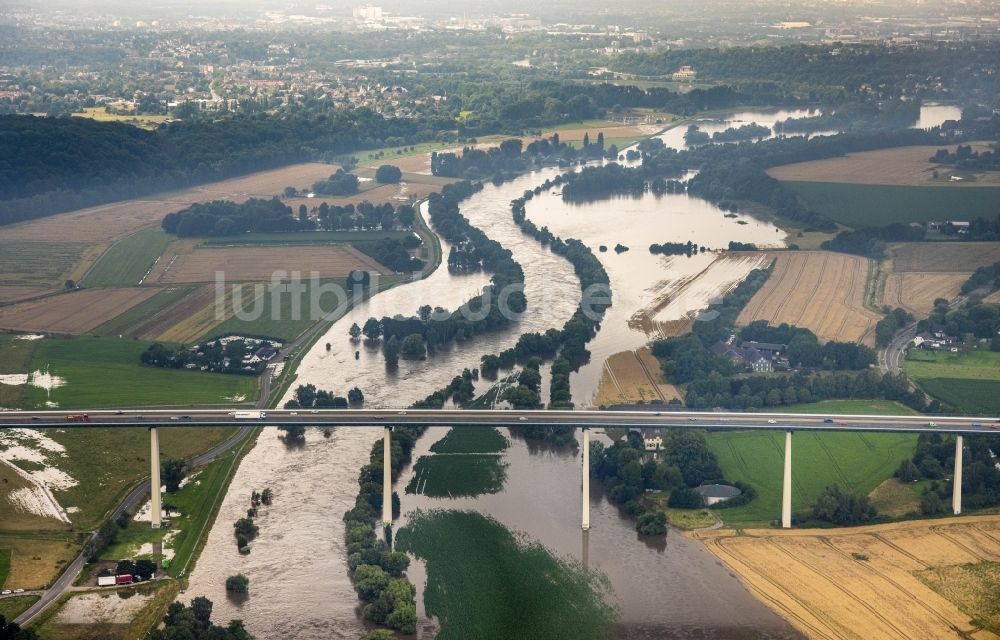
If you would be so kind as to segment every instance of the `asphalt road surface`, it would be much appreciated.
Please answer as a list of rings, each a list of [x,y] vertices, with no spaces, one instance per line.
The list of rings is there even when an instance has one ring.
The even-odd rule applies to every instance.
[[[354,410],[350,409],[250,411],[238,408],[231,410],[90,410],[73,413],[52,411],[34,412],[13,411],[0,413],[0,428],[63,428],[161,426],[280,426],[285,425],[350,427],[355,426],[430,425],[481,427],[521,425],[525,426],[634,427],[769,430],[810,430],[896,432],[988,433],[1000,430],[1000,423],[996,417],[965,417],[854,415],[811,415],[780,413],[749,413],[670,411],[598,411],[494,410],[474,411],[452,410]]]

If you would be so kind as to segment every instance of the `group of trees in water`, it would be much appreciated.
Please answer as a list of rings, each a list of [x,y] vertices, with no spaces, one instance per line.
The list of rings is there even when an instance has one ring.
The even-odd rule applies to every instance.
[[[359,490],[354,506],[344,514],[345,536],[351,580],[360,599],[364,602],[363,613],[365,619],[400,631],[405,634],[415,634],[417,621],[415,599],[416,589],[405,575],[410,560],[405,553],[392,551],[385,541],[378,538],[374,526],[382,508],[383,452],[383,440],[379,439],[371,448],[369,463],[362,468],[358,478]],[[404,464],[410,460],[414,444],[427,427],[395,425],[392,432],[390,457],[392,477],[397,477]],[[400,510],[398,493],[392,492],[392,517],[398,516]]]
[[[154,628],[148,636],[154,640],[253,640],[253,636],[245,629],[241,620],[232,620],[225,626],[214,625],[211,620],[213,604],[209,599],[200,596],[192,599],[190,606],[175,601],[170,604],[164,617],[162,627]]]
[[[351,406],[360,407],[364,402],[364,395],[361,389],[354,387],[348,391],[346,398],[327,390],[317,389],[314,384],[298,385],[294,393],[294,398],[285,403],[284,408],[289,409],[309,408],[324,409],[344,409]]]

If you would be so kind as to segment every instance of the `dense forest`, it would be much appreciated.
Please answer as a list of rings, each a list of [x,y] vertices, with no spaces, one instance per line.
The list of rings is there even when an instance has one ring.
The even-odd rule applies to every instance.
[[[359,149],[381,147],[389,140],[413,142],[433,135],[426,130],[433,123],[387,119],[366,109],[336,111],[321,115],[280,118],[261,116],[175,122],[150,132],[127,124],[98,122],[84,118],[65,117],[55,118],[13,115],[0,116],[0,225],[35,218],[63,211],[234,176],[306,160],[328,160]]]

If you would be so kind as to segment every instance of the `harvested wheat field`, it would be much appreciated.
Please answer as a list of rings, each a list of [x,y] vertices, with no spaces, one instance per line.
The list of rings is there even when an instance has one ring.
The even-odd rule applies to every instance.
[[[223,272],[228,282],[251,281],[270,281],[275,273],[284,273],[283,280],[296,271],[300,273],[302,278],[309,278],[312,272],[318,272],[321,277],[345,277],[353,270],[357,269],[386,274],[391,273],[373,259],[350,246],[339,245],[293,247],[275,246],[210,248],[200,247],[189,253],[176,255],[164,268],[159,278],[161,283],[215,282],[217,272]]]
[[[146,340],[158,340],[162,334],[171,328],[194,317],[201,311],[214,305],[215,301],[215,286],[211,284],[206,284],[198,287],[172,304],[141,321],[126,331],[128,336]],[[187,342],[190,340],[182,340],[179,342]]]
[[[659,363],[651,353],[648,346],[635,351],[625,351],[612,355],[605,361],[598,389],[592,402],[593,406],[609,406],[617,404],[648,403],[655,401],[665,403],[672,399],[683,399],[678,389],[664,380]]]
[[[978,268],[1000,261],[1000,242],[933,242],[929,243],[903,243],[891,246],[888,251],[888,256],[892,263],[894,272],[962,272],[970,274]]]
[[[287,185],[306,189],[315,181],[326,178],[337,170],[337,166],[317,163],[303,163],[282,168],[250,174],[244,177],[229,179],[169,193],[91,207],[4,227],[4,240],[45,242],[55,238],[71,238],[78,243],[99,243],[107,245],[142,228],[159,225],[166,214],[182,209],[193,203],[224,199],[240,202],[252,197],[270,197],[280,194]]]
[[[214,285],[207,285],[181,300],[179,304],[166,310],[168,315],[154,318],[154,325],[142,328],[144,338],[186,344],[195,342],[235,314],[235,306],[242,309],[251,308],[258,295],[264,295],[265,288],[251,283],[228,287],[225,295],[221,301],[216,301]]]
[[[966,571],[966,591],[946,589],[936,577],[941,570],[954,572],[956,567],[992,567],[1000,558],[1000,515],[919,521],[843,529],[797,530],[717,530],[689,534],[705,542],[707,548],[742,578],[756,595],[811,638],[871,640],[886,639],[950,639],[958,637],[983,639],[1000,637],[969,622],[976,618],[986,625],[998,625],[995,598],[992,611],[980,609],[984,581],[975,582],[975,572]]]
[[[220,199],[231,200],[239,202],[251,197],[266,198],[281,194],[287,186],[291,186],[297,189],[308,189],[314,182],[327,179],[339,169],[339,165],[319,163],[301,163],[276,169],[257,172],[243,176],[206,184],[183,191],[176,195],[183,198],[201,202]]]
[[[968,187],[981,186],[995,186],[1000,183],[1000,172],[985,172],[978,174],[975,181],[948,182],[947,178],[951,171],[951,167],[930,162],[929,158],[942,146],[923,145],[890,148],[866,152],[852,153],[839,157],[798,163],[776,167],[768,170],[768,174],[779,180],[788,181],[822,182],[887,185],[925,185],[938,183],[943,185]],[[971,144],[975,150],[990,150],[989,142],[976,142]],[[936,168],[940,174],[938,180],[934,180],[933,172]],[[958,145],[950,145],[949,150],[953,152]]]
[[[22,286],[10,286],[0,285],[0,304],[3,304],[38,297],[54,291],[53,289]]]
[[[824,251],[789,251],[772,254],[777,260],[774,271],[762,288],[752,297],[737,319],[738,325],[745,325],[758,320],[764,320],[773,325],[785,323],[812,330],[822,341],[833,340],[874,344],[874,326],[881,317],[863,306],[870,264],[868,258]]]
[[[957,296],[961,286],[969,277],[971,273],[894,272],[887,274],[880,299],[880,305],[904,308],[918,317],[925,317],[933,308],[934,299],[941,298],[951,300]]]
[[[150,288],[124,288],[120,289],[83,289],[37,300],[18,303],[0,308],[0,328],[21,331],[36,331],[73,334],[83,334],[116,317],[155,294],[157,290]]]

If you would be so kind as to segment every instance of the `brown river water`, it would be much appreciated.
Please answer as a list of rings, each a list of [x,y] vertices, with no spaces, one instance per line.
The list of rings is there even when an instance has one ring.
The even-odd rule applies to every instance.
[[[381,429],[340,427],[327,438],[318,430],[308,430],[304,446],[288,447],[275,430],[266,429],[238,469],[183,598],[205,595],[214,601],[216,622],[240,617],[258,639],[356,639],[366,631],[347,572],[341,515],[354,504],[358,473]],[[585,537],[580,528],[580,457],[574,450],[532,447],[514,437],[505,455],[509,477],[503,492],[474,499],[438,500],[402,493],[412,471],[407,467],[396,484],[405,514],[419,506],[476,509],[544,543],[557,555],[575,557],[608,574],[622,612],[618,638],[742,638],[754,630],[761,637],[798,637],[787,624],[756,599],[702,546],[673,530],[657,545],[638,538],[631,520],[623,519],[592,482],[590,531]],[[579,238],[595,249],[598,244],[631,246],[629,253],[598,253],[610,275],[615,303],[590,347],[594,361],[572,379],[574,401],[586,406],[599,380],[600,364],[608,354],[645,343],[648,330],[628,325],[638,311],[664,321],[704,307],[754,265],[741,261],[722,262],[709,255],[664,258],[648,254],[648,243],[691,240],[718,249],[732,240],[778,245],[783,237],[772,226],[746,217],[742,226],[708,203],[682,195],[611,200],[585,205],[567,205],[551,193],[529,203],[528,216],[563,236]],[[455,275],[440,267],[427,279],[379,294],[333,325],[302,362],[297,380],[342,393],[355,384],[365,391],[367,406],[404,407],[450,381],[463,368],[477,366],[480,356],[512,346],[520,333],[561,326],[579,303],[579,284],[568,264],[519,232],[510,219],[509,200],[558,172],[552,169],[527,175],[498,188],[490,185],[461,206],[470,221],[509,249],[524,268],[529,309],[519,326],[454,347],[423,362],[401,362],[396,374],[387,373],[379,353],[361,347],[360,360],[353,359],[356,346],[347,340],[347,327],[372,315],[412,314],[421,303],[456,308],[488,280],[483,274]],[[275,501],[256,518],[261,533],[248,556],[238,555],[231,524],[247,511],[251,490],[272,487]],[[240,571],[251,579],[251,595],[244,602],[228,599],[224,590],[225,578]],[[446,430],[433,428],[418,443],[414,461]],[[435,622],[422,619],[422,637],[431,637]],[[422,587],[422,568],[415,562],[409,574]],[[697,286],[676,284],[705,271]],[[774,113],[741,119],[774,122]]]

